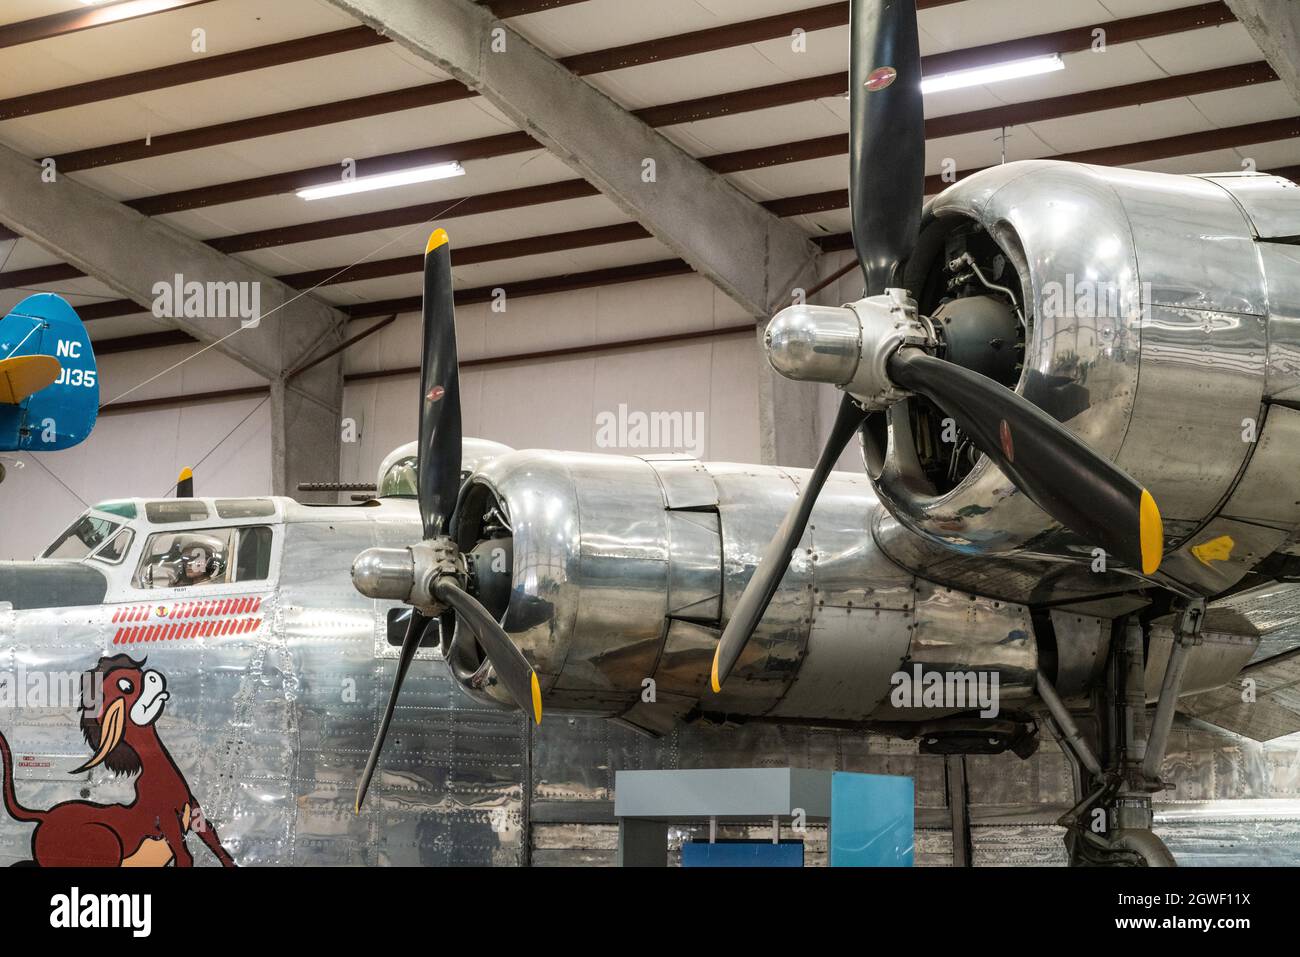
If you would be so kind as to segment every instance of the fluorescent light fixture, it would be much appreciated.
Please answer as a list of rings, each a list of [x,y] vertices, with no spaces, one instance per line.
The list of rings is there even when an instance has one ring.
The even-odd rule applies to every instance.
[[[464,175],[465,171],[460,162],[450,162],[401,170],[395,172],[362,177],[322,186],[306,188],[297,191],[296,195],[306,201],[394,187]]]
[[[1064,64],[1059,53],[1050,55],[1013,61],[922,78],[922,93],[930,93],[958,89],[1055,72],[1064,69]]]

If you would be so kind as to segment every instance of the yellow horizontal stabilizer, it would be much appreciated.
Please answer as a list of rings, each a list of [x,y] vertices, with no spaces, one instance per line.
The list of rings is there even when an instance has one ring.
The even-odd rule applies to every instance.
[[[16,405],[31,395],[47,387],[55,382],[61,371],[61,366],[55,357],[41,355],[0,358],[0,404]]]

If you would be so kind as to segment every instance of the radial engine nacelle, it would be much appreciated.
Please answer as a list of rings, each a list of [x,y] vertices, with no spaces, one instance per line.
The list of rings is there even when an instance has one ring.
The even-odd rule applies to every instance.
[[[722,624],[729,620],[771,533],[808,477],[806,470],[701,462],[680,457],[646,458],[530,450],[505,454],[476,471],[457,506],[457,546],[467,557],[472,588],[535,667],[548,713],[576,712],[617,718],[662,733],[680,718],[739,718],[869,727],[911,735],[982,708],[899,707],[897,674],[980,675],[985,683],[996,681],[997,712],[979,724],[985,742],[1012,730],[1012,715],[1034,703],[1036,674],[1042,669],[1066,697],[1083,693],[1099,679],[1113,634],[1110,619],[1065,611],[1032,612],[1028,603],[982,596],[912,573],[889,559],[868,531],[878,513],[891,525],[866,476],[836,472],[825,486],[795,559],[720,695],[709,689],[710,669]],[[514,707],[508,692],[466,632],[443,628],[442,647],[453,676],[472,697],[495,706]],[[1208,637],[1189,691],[1226,682],[1246,662],[1258,638],[1245,624]],[[386,597],[403,599],[413,584],[406,559]],[[368,565],[356,571],[376,594],[386,570]]]
[[[787,377],[836,385],[869,408],[889,410],[868,420],[867,465],[883,504],[920,542],[904,542],[896,528],[882,545],[938,576],[978,588],[981,581],[959,570],[971,555],[1029,555],[1091,563],[1095,545],[1055,523],[966,440],[932,402],[895,387],[885,363],[901,351],[920,347],[1013,388],[1151,491],[1165,521],[1162,576],[1210,596],[1234,584],[1256,563],[1285,546],[1300,528],[1300,496],[1286,492],[1300,443],[1300,325],[1300,255],[1290,237],[1300,234],[1300,188],[1278,177],[1255,174],[1183,176],[1035,160],[993,168],[958,183],[927,204],[918,244],[897,290],[841,307],[798,305],[782,311],[767,328],[766,341],[771,365]]]

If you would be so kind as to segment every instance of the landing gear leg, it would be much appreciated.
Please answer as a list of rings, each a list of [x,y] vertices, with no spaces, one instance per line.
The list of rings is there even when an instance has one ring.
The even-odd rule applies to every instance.
[[[1105,691],[1095,696],[1090,712],[1077,718],[1066,707],[1044,675],[1038,677],[1039,696],[1047,706],[1051,731],[1074,767],[1076,803],[1057,823],[1066,828],[1065,842],[1071,866],[1176,866],[1173,856],[1153,831],[1152,794],[1165,788],[1159,777],[1190,648],[1199,642],[1205,602],[1197,600],[1176,603],[1176,634],[1152,720],[1147,725],[1143,628],[1136,619],[1120,623],[1112,645]]]

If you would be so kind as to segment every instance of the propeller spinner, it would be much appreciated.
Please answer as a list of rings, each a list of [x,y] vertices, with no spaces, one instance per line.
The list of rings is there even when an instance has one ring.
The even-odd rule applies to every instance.
[[[462,430],[449,239],[444,229],[433,232],[424,251],[423,344],[418,450],[418,498],[424,541],[407,549],[373,548],[360,553],[352,567],[354,587],[370,598],[405,601],[412,606],[389,699],[355,797],[358,813],[374,774],[404,680],[426,631],[438,619],[453,616],[474,638],[518,706],[540,724],[542,711],[540,686],[535,671],[499,623],[469,590],[466,560],[449,533],[460,485]]]
[[[1028,498],[1063,525],[1147,575],[1154,574],[1163,558],[1163,530],[1158,507],[1146,489],[1025,398],[992,379],[936,356],[938,339],[906,291],[893,285],[917,242],[924,189],[924,120],[915,0],[852,0],[850,186],[853,242],[865,281],[865,298],[846,307],[794,306],[782,311],[769,325],[765,339],[772,365],[785,376],[837,385],[845,392],[833,429],[812,473],[762,557],[722,635],[714,656],[711,685],[719,693],[782,580],[832,466],[859,430],[869,461],[883,458],[877,433],[866,420],[911,394],[923,395],[944,411]]]

